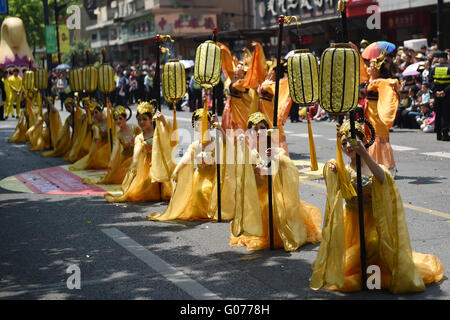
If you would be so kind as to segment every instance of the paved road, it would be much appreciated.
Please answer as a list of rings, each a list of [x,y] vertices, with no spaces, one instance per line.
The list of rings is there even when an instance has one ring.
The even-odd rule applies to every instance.
[[[0,189],[0,224],[2,228],[0,235],[0,299],[253,299],[450,299],[450,281],[428,286],[424,293],[404,295],[393,295],[387,292],[362,292],[349,294],[310,290],[309,285],[312,264],[317,254],[319,245],[306,245],[296,252],[288,253],[281,250],[252,252],[229,246],[229,223],[176,222],[168,223],[146,221],[145,216],[152,212],[162,212],[168,203],[144,204],[109,204],[100,196],[77,196],[19,193]],[[406,129],[395,129],[391,137],[398,169],[396,180],[406,208],[406,214],[413,250],[425,253],[436,253],[443,263],[447,274],[450,267],[450,254],[448,249],[450,234],[449,184],[450,174],[450,142],[436,141],[434,135]],[[16,120],[0,121],[0,179],[26,171],[65,164],[60,158],[43,158],[23,144],[7,144],[7,138],[12,135]],[[335,124],[326,122],[313,123],[318,161],[323,163],[335,156]],[[293,160],[309,160],[306,123],[288,123],[285,128],[288,133],[288,144]],[[323,210],[326,197],[323,180],[302,181],[300,192],[302,199],[312,203]],[[72,265],[77,265],[81,272],[81,289],[67,289],[67,281],[71,274],[65,272]],[[179,128],[189,129],[191,113],[178,112]]]

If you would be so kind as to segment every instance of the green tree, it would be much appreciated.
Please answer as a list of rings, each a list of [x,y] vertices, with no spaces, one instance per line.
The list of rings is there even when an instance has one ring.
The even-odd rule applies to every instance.
[[[75,52],[75,65],[80,67],[85,66],[87,62],[86,59],[86,50],[90,50],[90,54],[89,59],[90,64],[93,64],[101,60],[101,55],[99,51],[91,49],[89,40],[75,40],[77,41],[72,41],[71,46],[71,53],[66,53],[62,55],[62,63],[72,65],[72,53]]]

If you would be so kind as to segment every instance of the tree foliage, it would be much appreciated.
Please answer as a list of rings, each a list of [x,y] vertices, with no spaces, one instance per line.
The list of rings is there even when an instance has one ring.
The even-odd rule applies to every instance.
[[[98,51],[91,49],[89,40],[76,40],[71,43],[71,53],[66,53],[62,55],[62,63],[67,64],[72,66],[72,53],[75,52],[75,65],[80,67],[87,64],[86,57],[86,50],[90,50],[90,54],[89,59],[90,64],[93,64],[101,60],[101,55]]]

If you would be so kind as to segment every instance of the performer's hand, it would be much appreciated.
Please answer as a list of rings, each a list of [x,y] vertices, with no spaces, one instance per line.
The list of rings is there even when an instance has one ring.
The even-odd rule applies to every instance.
[[[212,123],[216,123],[217,122],[218,123],[219,122],[218,118],[216,114],[213,114],[211,119]]]
[[[331,162],[328,164],[328,167],[335,173],[337,172],[337,168],[335,164]]]
[[[367,151],[362,141],[358,139],[357,139],[355,144],[353,143],[351,143],[351,149],[356,152],[356,153],[362,157],[366,156],[367,155]]]

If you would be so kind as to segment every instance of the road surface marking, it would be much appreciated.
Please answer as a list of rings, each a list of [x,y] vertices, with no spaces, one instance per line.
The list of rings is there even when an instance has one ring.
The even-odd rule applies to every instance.
[[[429,209],[409,204],[404,202],[403,204],[404,208],[407,208],[412,210],[421,212],[441,217],[448,219],[450,219],[450,214],[431,209]],[[326,188],[325,184],[323,184],[316,182],[308,180],[303,180],[299,183],[315,187],[317,188],[326,189]]]
[[[418,150],[417,148],[407,147],[405,146],[391,145],[392,149],[396,151],[407,151]]]
[[[101,229],[104,233],[121,246],[130,252],[154,270],[160,274],[172,283],[180,288],[195,299],[202,300],[217,300],[221,298],[198,283],[180,271],[173,267],[162,259],[133,240],[116,228],[110,228],[108,229]]]
[[[450,153],[448,152],[429,152],[425,153],[420,153],[423,155],[438,157],[441,157],[450,158]]]
[[[297,133],[295,134],[290,134],[290,136],[300,137],[307,138],[309,137],[308,133]],[[313,134],[314,137],[322,137],[322,135],[317,134]]]

